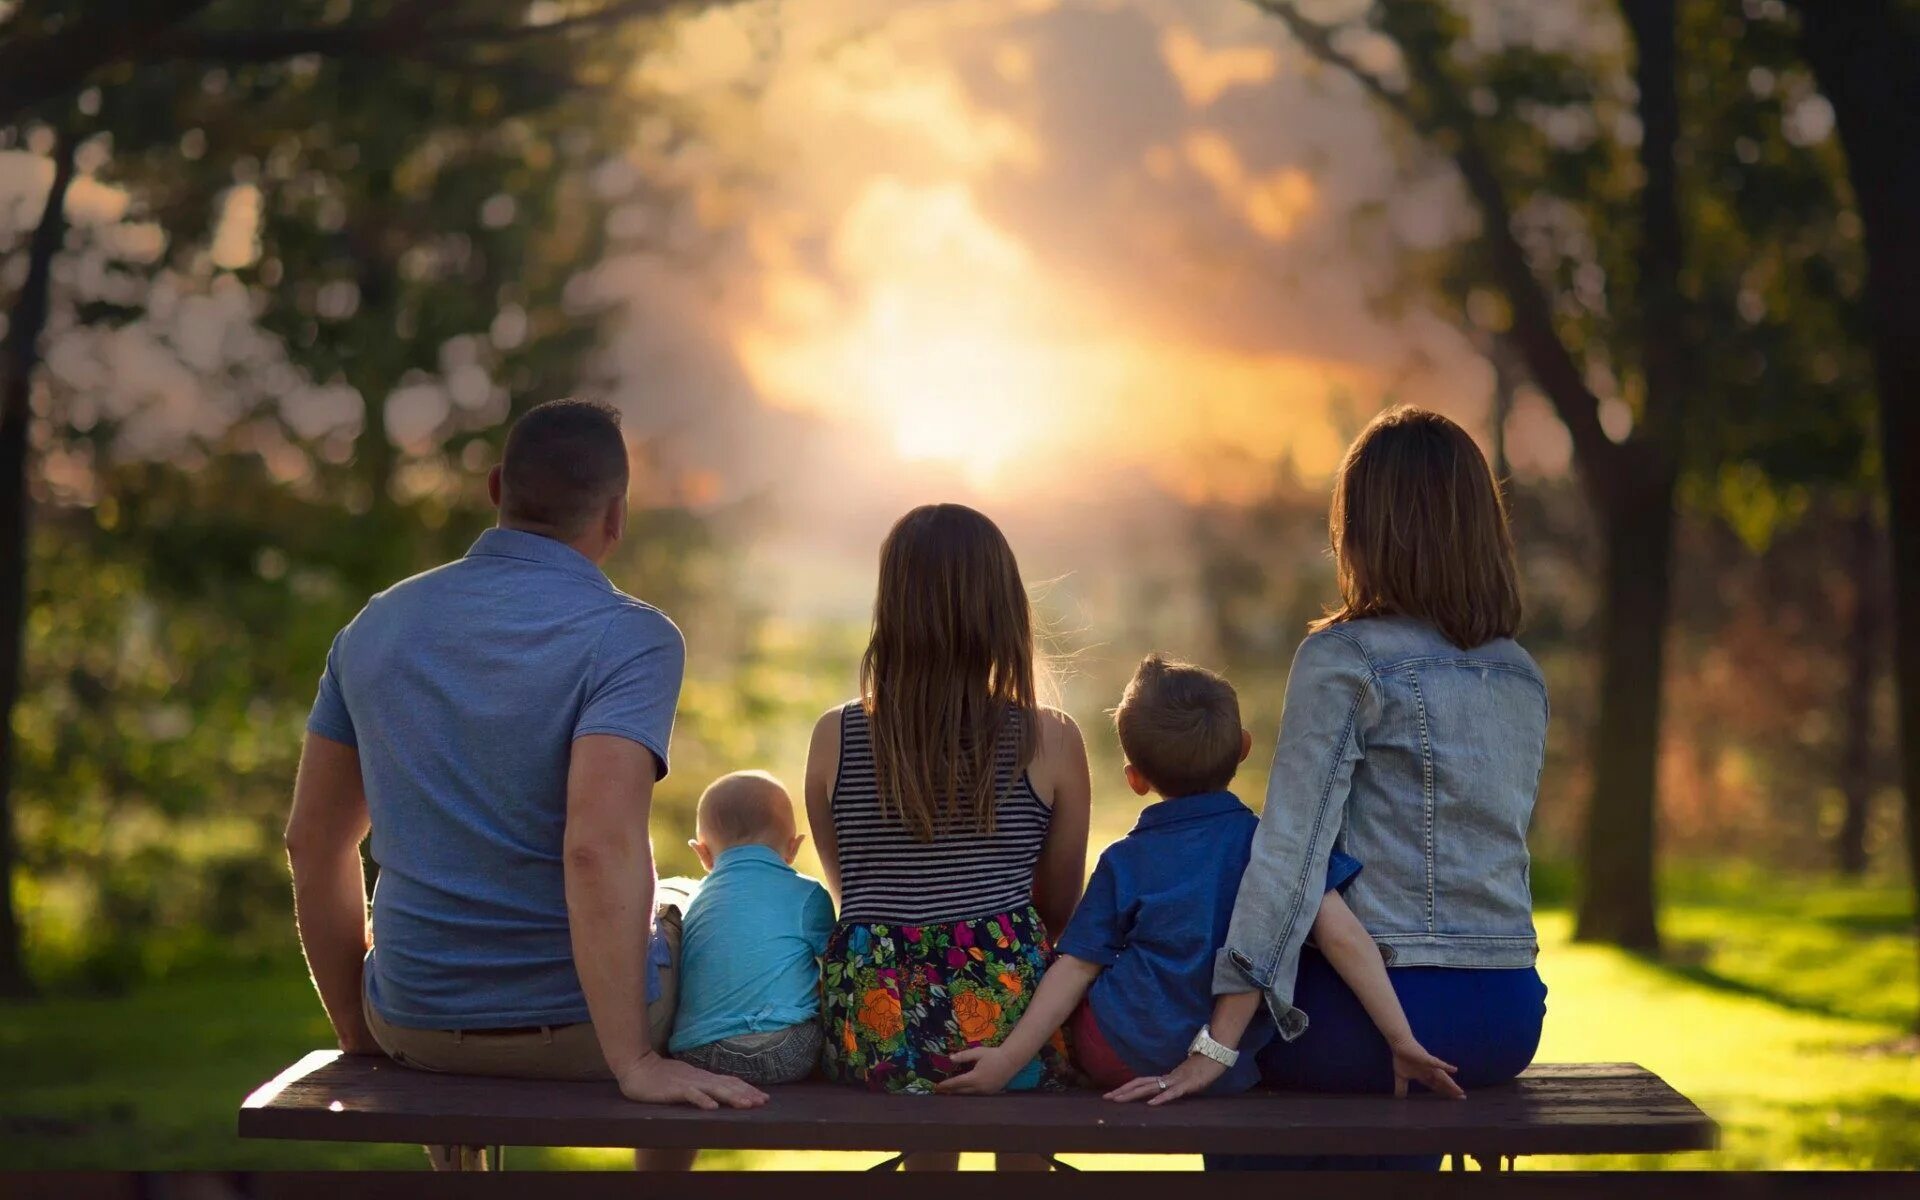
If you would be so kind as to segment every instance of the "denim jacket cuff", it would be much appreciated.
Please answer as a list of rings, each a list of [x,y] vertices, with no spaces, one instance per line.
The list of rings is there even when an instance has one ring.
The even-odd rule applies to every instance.
[[[1271,980],[1263,978],[1251,959],[1241,952],[1228,947],[1221,950],[1216,955],[1214,989],[1216,995],[1238,994],[1256,990],[1261,993],[1282,1041],[1292,1042],[1305,1032],[1309,1023],[1307,1013],[1288,1002],[1280,1000],[1271,986]]]

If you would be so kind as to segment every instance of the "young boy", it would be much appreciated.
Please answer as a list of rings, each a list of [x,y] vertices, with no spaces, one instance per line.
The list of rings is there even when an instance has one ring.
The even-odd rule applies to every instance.
[[[1135,794],[1163,797],[1143,811],[1133,831],[1103,852],[1079,907],[1056,945],[1060,955],[1045,976],[1021,1022],[1000,1046],[965,1050],[954,1057],[974,1068],[939,1085],[943,1093],[997,1093],[1056,1030],[1066,1023],[1076,1064],[1094,1083],[1107,1089],[1170,1071],[1188,1057],[1193,1032],[1204,1027],[1213,1013],[1212,977],[1216,953],[1224,943],[1258,818],[1226,790],[1251,748],[1233,687],[1218,674],[1154,654],[1143,660],[1114,713],[1128,782]],[[1330,864],[1315,937],[1344,980],[1389,1019],[1400,1012],[1377,949],[1338,895],[1362,867],[1336,850]],[[1257,1052],[1274,1036],[1270,1021],[1261,1021],[1241,1039],[1238,1058],[1208,1090],[1216,1094],[1242,1091],[1258,1082]]]
[[[678,1012],[668,1050],[673,1057],[759,1085],[792,1082],[810,1075],[818,1061],[821,1047],[818,958],[824,950],[834,922],[833,902],[824,887],[791,868],[805,836],[796,832],[792,801],[781,783],[762,771],[730,773],[710,785],[700,798],[692,847],[708,873],[686,911],[682,936]]]

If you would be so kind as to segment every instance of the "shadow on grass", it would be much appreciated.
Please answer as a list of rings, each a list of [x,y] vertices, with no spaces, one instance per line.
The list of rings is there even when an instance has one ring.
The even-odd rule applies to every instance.
[[[1832,1002],[1809,998],[1718,971],[1704,963],[1705,947],[1698,943],[1672,945],[1665,953],[1631,952],[1634,959],[1671,977],[1723,994],[1759,1000],[1787,1011],[1832,1019],[1857,1020],[1860,1015]]]
[[[1920,1099],[1884,1093],[1852,1097],[1827,1104],[1783,1106],[1782,1113],[1792,1124],[1798,1149],[1803,1156],[1844,1163],[1851,1167],[1875,1170],[1911,1170],[1920,1167]]]

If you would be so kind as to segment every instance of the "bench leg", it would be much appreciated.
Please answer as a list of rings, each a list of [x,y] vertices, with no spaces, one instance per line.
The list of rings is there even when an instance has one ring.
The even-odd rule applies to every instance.
[[[434,1171],[499,1171],[504,1169],[504,1146],[493,1146],[428,1145],[423,1147]]]

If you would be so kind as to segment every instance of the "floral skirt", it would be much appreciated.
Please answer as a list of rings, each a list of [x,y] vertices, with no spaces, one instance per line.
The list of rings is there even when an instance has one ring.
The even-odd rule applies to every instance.
[[[886,1092],[930,1092],[934,1084],[957,1072],[950,1056],[959,1049],[1000,1043],[1016,1025],[1054,954],[1039,913],[1030,907],[955,924],[908,926],[852,922],[838,925],[825,951],[822,981],[826,1042],[822,1062],[826,1078]],[[1057,1030],[1035,1061],[1009,1087],[1057,1090],[1070,1085],[1073,1077],[1063,1036]]]

